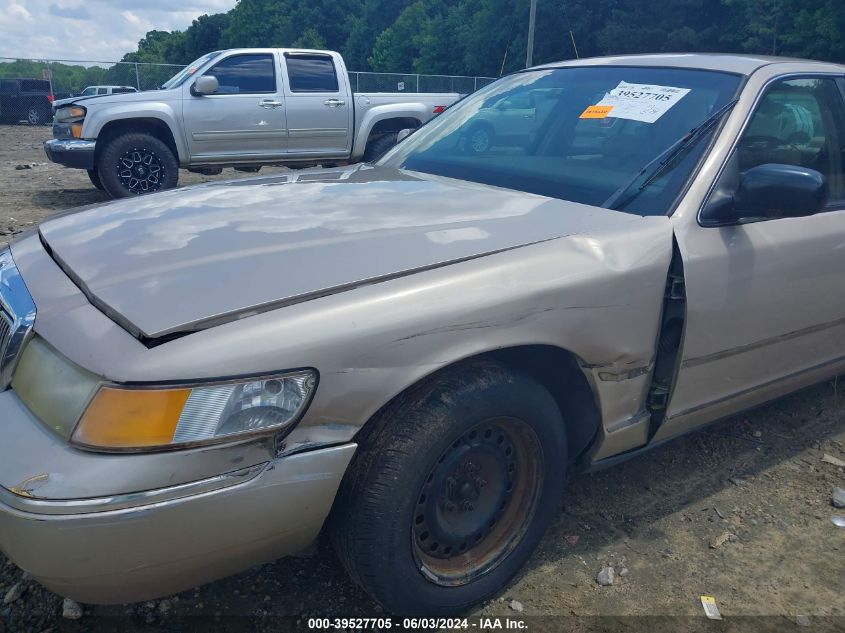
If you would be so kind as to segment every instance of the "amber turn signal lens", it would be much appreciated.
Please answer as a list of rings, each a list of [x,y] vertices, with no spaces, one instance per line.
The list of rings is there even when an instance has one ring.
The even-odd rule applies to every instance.
[[[71,125],[71,133],[73,138],[78,139],[82,137],[82,133],[83,123],[75,123]]]
[[[185,404],[191,393],[190,389],[155,390],[125,389],[102,387],[92,400],[74,432],[72,440],[78,444],[95,448],[142,448],[166,445],[172,442],[176,427]]]

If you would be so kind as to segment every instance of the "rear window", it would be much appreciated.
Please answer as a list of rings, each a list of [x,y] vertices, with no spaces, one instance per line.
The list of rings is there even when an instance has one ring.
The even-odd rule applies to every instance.
[[[50,93],[50,85],[48,81],[42,80],[23,80],[21,83],[21,92],[41,92]]]
[[[337,76],[332,58],[325,55],[292,55],[286,54],[286,64],[291,92],[338,92],[339,88]]]
[[[136,92],[135,88],[123,87],[113,88],[113,93],[116,94],[134,92]]]

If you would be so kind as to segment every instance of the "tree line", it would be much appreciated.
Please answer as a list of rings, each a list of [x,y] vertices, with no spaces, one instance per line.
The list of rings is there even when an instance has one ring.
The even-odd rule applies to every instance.
[[[325,48],[342,51],[350,70],[388,72],[497,76],[525,67],[529,0],[240,0],[229,12],[200,16],[185,31],[150,31],[122,61],[185,64],[212,50],[237,47],[292,47]],[[577,57],[648,52],[729,52],[776,55],[845,62],[845,0],[537,0],[534,64]],[[174,69],[139,65],[139,78],[133,65],[121,65],[108,70],[54,64],[51,69],[61,85],[73,90],[95,83],[141,84],[144,89],[157,87]],[[41,66],[29,70],[0,63],[0,76],[41,76]]]
[[[498,76],[525,66],[529,0],[240,0],[229,12],[202,16],[183,32],[151,31],[139,43],[138,50],[127,55],[124,60],[186,63],[210,50],[232,47],[309,47],[341,50],[351,70]],[[538,0],[533,63],[572,58],[588,56],[648,52],[730,52],[790,56],[845,62],[845,1],[833,0]]]

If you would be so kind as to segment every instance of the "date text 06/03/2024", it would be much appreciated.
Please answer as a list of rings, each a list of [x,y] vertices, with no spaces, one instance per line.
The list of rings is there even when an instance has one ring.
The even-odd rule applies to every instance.
[[[388,630],[394,628],[408,630],[527,630],[527,624],[523,619],[506,617],[483,617],[475,619],[461,618],[404,618],[400,621],[389,617],[378,618],[309,618],[307,622],[308,630]]]

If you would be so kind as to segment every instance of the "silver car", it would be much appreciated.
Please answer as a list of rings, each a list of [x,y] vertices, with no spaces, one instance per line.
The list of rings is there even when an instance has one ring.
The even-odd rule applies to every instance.
[[[661,55],[584,60],[541,66],[502,79],[464,100],[402,142],[375,164],[210,184],[77,210],[47,221],[0,254],[0,549],[49,589],[84,602],[109,604],[167,595],[303,549],[324,530],[353,578],[393,614],[456,614],[502,591],[525,562],[558,512],[566,474],[610,465],[720,418],[841,372],[845,366],[845,87],[843,66],[807,61],[720,55]],[[466,137],[488,103],[528,91],[550,95],[522,143],[476,152]]]

